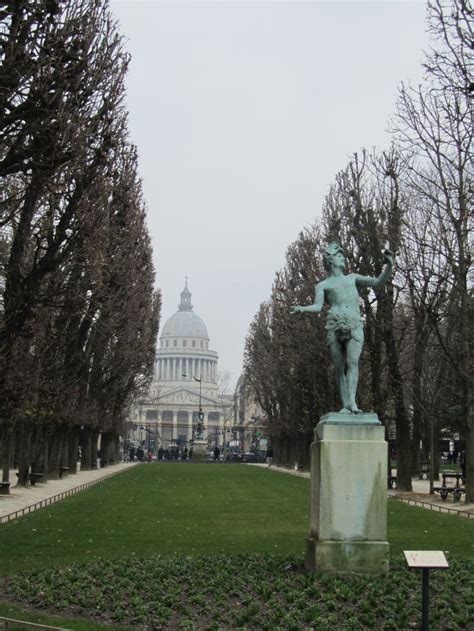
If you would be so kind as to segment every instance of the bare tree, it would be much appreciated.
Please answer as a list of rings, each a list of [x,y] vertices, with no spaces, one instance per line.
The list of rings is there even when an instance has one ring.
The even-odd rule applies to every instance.
[[[447,293],[443,318],[433,302],[424,299],[424,306],[437,335],[439,343],[457,377],[459,388],[460,413],[465,424],[467,459],[466,501],[474,502],[474,432],[473,375],[471,337],[471,326],[473,310],[472,277],[473,185],[472,138],[473,133],[471,68],[474,14],[470,1],[454,0],[448,7],[438,0],[428,3],[428,22],[434,45],[427,55],[424,65],[426,73],[424,82],[415,89],[403,84],[400,90],[396,115],[393,122],[394,136],[399,147],[411,163],[407,175],[407,183],[418,198],[424,198],[423,207],[431,207],[433,220],[439,232],[432,240],[418,239],[416,245],[420,252],[430,250],[444,261],[440,267],[450,269],[445,285]]]

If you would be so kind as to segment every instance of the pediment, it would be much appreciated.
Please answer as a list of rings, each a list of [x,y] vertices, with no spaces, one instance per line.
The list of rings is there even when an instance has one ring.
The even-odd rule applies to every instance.
[[[200,398],[198,392],[184,387],[181,387],[165,392],[157,396],[154,401],[161,406],[169,404],[178,404],[194,406],[198,407]],[[202,395],[201,398],[201,402],[202,406],[207,407],[216,406],[219,402],[215,399]]]

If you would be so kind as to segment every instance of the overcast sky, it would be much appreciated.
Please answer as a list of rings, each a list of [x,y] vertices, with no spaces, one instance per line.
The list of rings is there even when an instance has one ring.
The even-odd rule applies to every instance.
[[[345,167],[349,156],[362,148],[385,147],[388,143],[387,125],[401,80],[420,81],[422,49],[427,48],[424,1],[325,2],[213,1],[111,0],[111,8],[118,19],[132,58],[127,83],[131,138],[138,147],[140,168],[153,243],[157,285],[163,294],[162,326],[177,309],[186,274],[195,312],[207,323],[211,348],[219,353],[219,371],[230,371],[234,385],[241,371],[245,335],[260,303],[269,297],[275,272],[283,266],[286,248],[320,213],[322,202],[337,172]]]

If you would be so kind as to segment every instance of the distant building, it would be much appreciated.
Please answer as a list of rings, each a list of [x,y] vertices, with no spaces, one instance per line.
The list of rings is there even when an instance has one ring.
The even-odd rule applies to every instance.
[[[210,339],[205,323],[193,310],[191,295],[186,282],[177,311],[164,324],[159,340],[159,347],[156,353],[154,378],[147,395],[137,400],[130,410],[128,442],[154,452],[159,448],[189,448],[194,437],[200,407],[204,416],[204,438],[208,439],[209,448],[223,445],[225,432],[229,431],[232,420],[232,398],[219,392],[217,376],[218,354],[209,348]]]

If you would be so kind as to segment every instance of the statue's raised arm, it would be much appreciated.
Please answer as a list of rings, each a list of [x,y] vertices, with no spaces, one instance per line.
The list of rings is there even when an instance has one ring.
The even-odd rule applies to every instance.
[[[393,253],[389,250],[384,250],[384,262],[385,266],[381,273],[378,277],[371,277],[355,274],[356,282],[359,287],[376,287],[383,286],[388,280],[391,274],[392,269],[393,265]]]

